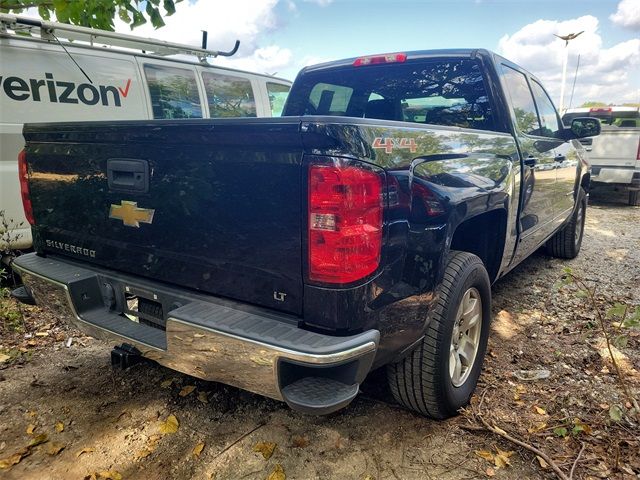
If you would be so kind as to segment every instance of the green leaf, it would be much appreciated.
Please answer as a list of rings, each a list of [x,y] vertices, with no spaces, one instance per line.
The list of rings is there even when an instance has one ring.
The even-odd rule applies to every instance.
[[[128,24],[131,23],[131,18],[126,9],[120,8],[118,13],[120,19]]]
[[[621,408],[620,407],[616,405],[612,405],[609,410],[609,415],[612,421],[616,422],[620,422],[621,421],[623,416],[623,412]]]
[[[157,29],[165,25],[158,8],[153,8],[150,17],[152,25]]]
[[[50,12],[48,7],[43,5],[39,5],[38,8],[38,13],[42,19],[46,20],[50,20]]]
[[[615,337],[614,336],[613,343],[616,348],[620,349],[622,348],[626,348],[628,343],[628,337],[625,335],[619,335]]]
[[[167,16],[173,15],[175,12],[175,5],[173,1],[174,0],[164,0],[163,5]]]
[[[563,427],[558,427],[553,430],[553,431],[556,436],[561,437],[566,437],[568,433],[568,432],[567,428]]]
[[[618,303],[619,302],[615,303],[613,307],[609,308],[606,312],[606,318],[611,318],[615,317],[620,318],[624,317],[628,307],[626,304]]]
[[[147,21],[143,14],[140,12],[136,10],[133,14],[133,20],[130,25],[131,29],[132,29],[138,26],[145,24]]]
[[[581,298],[587,298],[589,297],[589,293],[585,290],[577,290],[576,293],[576,297]]]

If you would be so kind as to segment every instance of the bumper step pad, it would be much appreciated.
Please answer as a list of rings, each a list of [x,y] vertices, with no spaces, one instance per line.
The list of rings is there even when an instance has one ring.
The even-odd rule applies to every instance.
[[[282,394],[284,399],[289,406],[298,411],[319,415],[331,413],[340,409],[349,404],[359,392],[359,383],[348,385],[333,379],[320,377],[304,377],[291,384],[288,385],[282,389]]]

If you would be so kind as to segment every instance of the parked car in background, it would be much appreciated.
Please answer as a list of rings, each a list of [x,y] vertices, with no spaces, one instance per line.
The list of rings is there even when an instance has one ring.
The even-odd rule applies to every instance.
[[[602,124],[601,134],[597,137],[580,140],[585,148],[587,157],[592,166],[591,181],[595,188],[605,185],[628,189],[628,204],[636,206],[640,205],[640,112],[638,107],[609,106],[605,107],[583,108],[569,109],[563,116],[563,123],[568,126],[575,117],[587,117],[598,118]]]
[[[230,53],[221,52],[138,37],[9,15],[0,14],[0,161],[0,210],[4,210],[5,218],[15,220],[9,232],[0,231],[0,250],[8,247],[6,239],[12,236],[11,249],[24,249],[32,246],[31,231],[22,209],[17,157],[24,144],[22,129],[24,123],[60,121],[181,119],[230,117],[268,117],[280,115],[291,84],[288,80],[249,72],[213,66],[196,60]],[[188,55],[196,61],[179,60],[163,57],[177,54]],[[85,40],[110,47],[78,43]]]

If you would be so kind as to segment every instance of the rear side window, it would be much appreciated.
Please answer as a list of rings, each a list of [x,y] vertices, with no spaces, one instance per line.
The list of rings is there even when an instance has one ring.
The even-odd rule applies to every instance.
[[[532,79],[531,86],[538,109],[541,126],[540,134],[543,136],[551,137],[555,137],[559,134],[560,127],[556,110],[548,96],[541,85]]]
[[[144,70],[150,94],[154,119],[169,119],[202,118],[201,104],[194,71],[187,69],[154,65],[145,65]]]
[[[351,66],[307,72],[297,80],[296,87],[290,94],[284,115],[332,115],[456,126],[467,128],[493,130],[495,125],[491,106],[480,66],[476,60],[453,58],[411,60],[401,63],[355,67]]]
[[[281,116],[290,88],[288,85],[281,84],[269,82],[266,83],[267,89],[270,104],[271,114],[274,118],[275,117]]]
[[[207,72],[203,72],[202,76],[204,83],[211,118],[222,117],[257,117],[255,100],[250,80],[240,77]]]
[[[504,78],[514,111],[518,128],[522,133],[534,135],[539,135],[540,131],[540,126],[534,100],[525,75],[503,64],[502,69]]]

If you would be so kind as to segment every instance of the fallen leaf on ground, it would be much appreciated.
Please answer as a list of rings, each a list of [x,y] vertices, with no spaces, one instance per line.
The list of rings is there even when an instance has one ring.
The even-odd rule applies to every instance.
[[[95,449],[90,447],[85,447],[76,453],[76,457],[80,457],[82,455],[86,453],[91,453],[95,451]]]
[[[146,444],[144,448],[139,451],[135,454],[135,459],[138,460],[148,457],[152,453],[154,452],[157,447],[159,440],[163,437],[157,434],[149,437]]]
[[[197,457],[199,457],[203,450],[205,446],[204,442],[199,442],[194,448],[192,453]]]
[[[308,446],[310,442],[308,438],[304,436],[294,436],[292,439],[292,446],[295,448],[304,448]]]
[[[35,335],[38,337],[47,337],[49,335],[48,332],[37,332]]]
[[[47,449],[47,454],[51,456],[54,456],[60,453],[67,446],[63,444],[55,442],[52,442],[48,444]]]
[[[32,435],[34,433],[36,426],[32,424],[29,424],[26,429],[26,433],[30,435]]]
[[[541,467],[541,468],[545,469],[549,468],[549,464],[541,457],[542,456],[536,455],[536,459],[537,459]]]
[[[492,467],[487,467],[486,471],[486,475],[490,477],[491,477],[495,476],[496,472]]]
[[[47,442],[48,440],[48,436],[46,433],[42,433],[33,438],[31,442],[29,443],[28,447],[33,447]]]
[[[164,434],[169,434],[176,433],[179,427],[179,423],[174,414],[169,415],[165,421],[161,423],[160,428],[160,432]]]
[[[194,391],[196,387],[193,385],[188,385],[184,387],[183,387],[179,393],[179,396],[184,397],[185,397],[190,394]]]
[[[494,459],[494,463],[497,468],[505,468],[510,465],[509,457],[513,456],[514,451],[503,451],[496,447],[497,453]]]
[[[163,388],[168,388],[178,379],[174,378],[169,378],[171,379],[167,379],[162,382],[161,382],[160,386]]]
[[[539,432],[543,430],[547,427],[547,424],[543,422],[537,422],[531,427],[526,430],[530,433],[535,433]]]
[[[207,404],[209,400],[208,401],[208,396],[207,392],[206,392],[200,391],[202,392],[199,392],[197,397],[199,401],[203,403],[203,404]]]
[[[283,468],[280,464],[276,464],[273,470],[267,478],[266,480],[286,480],[286,476],[284,472]]]
[[[548,413],[544,409],[536,405],[535,407],[534,405],[534,410],[537,414],[541,415],[545,415]]]
[[[253,451],[256,452],[261,453],[264,459],[267,460],[272,456],[277,444],[272,442],[259,442],[253,447]]]
[[[100,478],[108,480],[122,480],[122,476],[119,472],[115,471],[99,471],[101,472],[97,472],[97,477]]]
[[[612,405],[609,410],[609,415],[611,419],[615,422],[620,422],[622,419],[623,413],[622,409],[618,406],[616,405]]]
[[[484,450],[480,450],[473,452],[479,457],[491,462],[493,462],[494,458],[494,456],[492,452]]]
[[[31,451],[29,447],[25,447],[20,450],[12,455],[4,459],[0,459],[0,469],[7,469],[19,463],[26,456],[30,455]]]
[[[3,363],[7,361],[11,358],[9,355],[4,354],[0,354],[0,363]]]
[[[62,422],[58,422],[55,424],[55,428],[56,432],[60,433],[64,431],[64,425]]]

